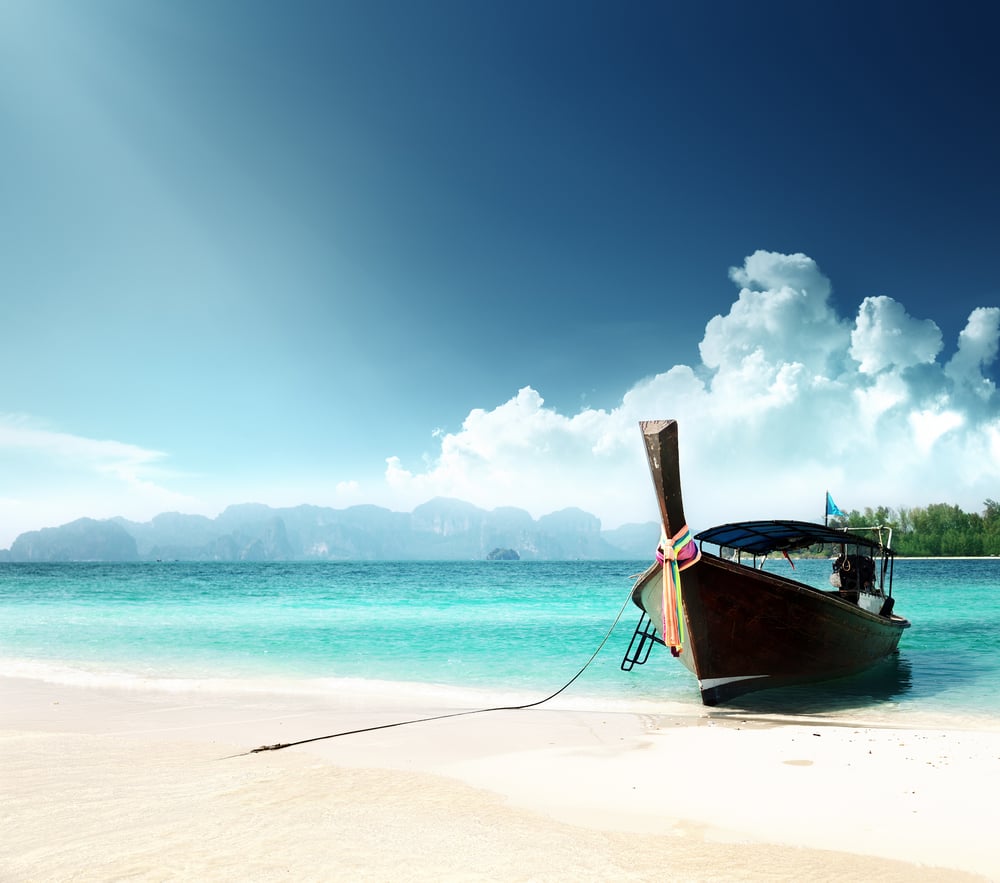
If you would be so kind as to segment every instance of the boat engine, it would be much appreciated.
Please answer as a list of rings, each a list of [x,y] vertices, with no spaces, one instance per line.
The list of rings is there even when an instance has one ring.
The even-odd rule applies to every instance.
[[[874,587],[876,570],[874,559],[868,556],[842,554],[833,563],[833,572],[830,577],[831,585],[843,591],[860,591],[864,589],[870,590]]]

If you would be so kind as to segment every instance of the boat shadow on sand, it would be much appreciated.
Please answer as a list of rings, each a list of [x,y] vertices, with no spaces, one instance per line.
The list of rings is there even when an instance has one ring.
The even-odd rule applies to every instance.
[[[850,710],[862,710],[902,697],[913,688],[913,669],[911,661],[903,653],[897,653],[861,673],[825,682],[784,687],[744,695],[729,701],[725,706],[711,709],[709,717],[726,718],[750,713],[768,715],[822,715]]]

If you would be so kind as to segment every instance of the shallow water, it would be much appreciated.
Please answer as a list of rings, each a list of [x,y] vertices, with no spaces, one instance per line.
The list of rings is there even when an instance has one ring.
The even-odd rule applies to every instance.
[[[310,692],[379,689],[384,682],[404,683],[417,695],[431,688],[439,699],[465,704],[534,701],[558,690],[586,664],[624,607],[624,614],[593,663],[562,695],[561,701],[590,706],[703,713],[693,677],[658,646],[647,664],[626,674],[618,667],[639,614],[628,600],[633,577],[648,562],[342,562],[338,563],[280,563],[0,564],[0,673],[84,684],[140,685],[152,689],[274,688]],[[898,655],[865,674],[832,683],[753,694],[711,715],[823,715],[845,720],[1000,726],[1000,559],[896,561],[896,611],[914,624],[903,636]],[[800,559],[793,574],[786,561],[769,562],[768,567],[824,586],[830,562]]]

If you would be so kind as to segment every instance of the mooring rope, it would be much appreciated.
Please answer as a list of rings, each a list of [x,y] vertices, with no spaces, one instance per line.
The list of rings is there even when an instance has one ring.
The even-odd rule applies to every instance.
[[[265,745],[223,759],[241,757],[346,736],[415,724],[490,712],[522,710],[539,706],[557,697],[579,678],[595,659],[613,632],[631,599],[631,589],[614,621],[591,656],[579,671],[559,689],[542,699],[526,704],[475,709],[395,722],[339,732],[290,742]]]

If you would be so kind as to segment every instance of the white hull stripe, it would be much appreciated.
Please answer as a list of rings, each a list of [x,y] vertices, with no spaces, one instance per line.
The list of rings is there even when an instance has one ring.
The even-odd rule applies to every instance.
[[[736,676],[720,678],[711,678],[699,680],[699,684],[702,689],[710,689],[718,686],[745,680],[757,680],[771,677],[767,675],[747,675],[745,676]]]

